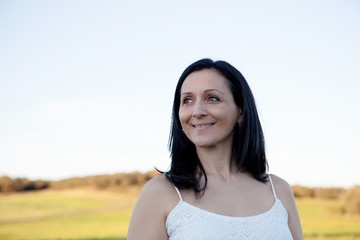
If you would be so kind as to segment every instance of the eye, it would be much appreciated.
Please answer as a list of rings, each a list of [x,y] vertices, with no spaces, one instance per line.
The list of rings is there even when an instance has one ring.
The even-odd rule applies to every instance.
[[[211,96],[207,99],[211,102],[217,102],[221,100],[219,98],[214,96]]]
[[[187,104],[192,102],[192,99],[188,98],[184,98],[183,100],[183,104]]]

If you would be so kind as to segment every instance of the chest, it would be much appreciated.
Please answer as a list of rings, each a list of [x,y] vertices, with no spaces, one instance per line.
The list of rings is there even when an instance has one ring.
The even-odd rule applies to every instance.
[[[209,186],[202,197],[197,199],[191,191],[183,191],[182,194],[184,201],[198,208],[221,215],[237,217],[240,217],[256,215],[264,212],[268,210],[273,206],[275,199],[271,190],[264,184],[259,184],[259,186],[251,187],[244,189],[238,186],[233,187],[224,185],[222,186],[214,186],[209,184]]]
[[[194,239],[199,240],[205,239],[209,240],[224,239],[234,240],[237,239],[282,239],[286,240],[292,239],[287,223],[288,219],[287,213],[280,201],[276,201],[270,210],[260,214],[248,217],[232,217],[216,214],[196,207],[182,201],[180,201],[178,205],[171,211],[166,222],[166,228],[170,240],[174,240],[185,239],[190,240]]]

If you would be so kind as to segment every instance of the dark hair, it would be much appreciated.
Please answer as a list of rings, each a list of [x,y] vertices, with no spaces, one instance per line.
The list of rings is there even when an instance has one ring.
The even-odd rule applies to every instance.
[[[177,188],[191,188],[197,193],[205,191],[207,183],[207,175],[198,157],[195,146],[187,137],[182,130],[179,118],[180,98],[180,93],[183,82],[190,73],[204,69],[215,69],[227,79],[236,105],[242,109],[242,121],[240,125],[236,123],[233,144],[233,154],[238,170],[251,173],[254,178],[262,182],[267,182],[267,177],[266,173],[267,167],[263,133],[259,119],[254,98],[249,86],[243,76],[235,67],[224,61],[213,61],[210,59],[202,59],[192,64],[185,69],[180,78],[176,87],[173,106],[172,119],[172,124],[169,139],[169,148],[172,160],[170,170],[166,172],[166,176]],[[204,184],[199,183],[202,176],[205,178]]]

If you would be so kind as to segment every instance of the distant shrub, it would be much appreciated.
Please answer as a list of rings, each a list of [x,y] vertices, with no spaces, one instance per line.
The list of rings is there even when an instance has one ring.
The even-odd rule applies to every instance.
[[[294,194],[294,196],[298,198],[309,197],[313,197],[314,195],[313,189],[311,188],[299,185],[296,185],[292,186],[292,187]]]
[[[295,197],[301,198],[305,197],[312,198],[333,199],[339,199],[343,195],[346,190],[347,189],[341,188],[337,188],[331,187],[327,188],[317,187],[312,188],[299,185],[294,185],[292,187]]]
[[[353,215],[360,215],[360,186],[355,186],[353,187],[348,189],[344,195],[345,205],[344,209],[346,214]]]
[[[135,172],[127,174],[125,179],[127,184],[131,186],[136,185],[143,185],[145,181],[144,180],[144,175],[139,172]]]
[[[49,183],[46,181],[40,180],[36,180],[38,181],[31,181],[26,185],[25,186],[23,189],[23,191],[27,191],[36,190],[45,189],[49,187]]]
[[[1,178],[0,176],[0,192],[9,192],[13,191],[12,186],[12,179],[10,177],[6,176],[2,176]]]
[[[95,187],[98,189],[106,189],[112,186],[114,181],[113,180],[113,176],[109,175],[102,175],[100,176],[95,176],[94,179]]]
[[[77,177],[66,179],[58,181],[52,181],[49,186],[54,189],[63,189],[83,187],[87,186],[88,187],[94,187],[101,190],[110,189],[122,189],[127,188],[133,186],[142,186],[148,181],[159,174],[155,171],[151,171],[143,174],[139,172],[125,173],[119,173],[111,175],[107,174],[108,175],[103,175],[89,176],[81,178]]]
[[[78,177],[74,177],[72,178],[65,179],[63,180],[55,181],[51,181],[50,183],[50,187],[54,189],[67,189],[72,188],[83,187],[88,185],[86,180],[84,178]]]
[[[19,192],[24,191],[37,190],[44,189],[49,187],[49,182],[40,180],[32,181],[29,180],[25,178],[21,178],[11,179],[11,178],[7,176],[2,176],[4,177],[0,177],[0,192],[5,192],[3,193],[10,192]]]
[[[313,188],[314,196],[314,198],[331,199],[339,199],[346,190],[343,188],[336,188],[332,187],[328,188],[322,188],[316,187],[318,188]]]

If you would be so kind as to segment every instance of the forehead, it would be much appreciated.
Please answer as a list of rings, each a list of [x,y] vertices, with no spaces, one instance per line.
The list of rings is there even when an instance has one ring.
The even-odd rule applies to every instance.
[[[181,92],[188,92],[199,91],[207,89],[217,89],[225,91],[230,91],[228,81],[221,73],[214,69],[205,69],[197,71],[196,71],[189,74],[185,79],[183,83],[181,88]]]

